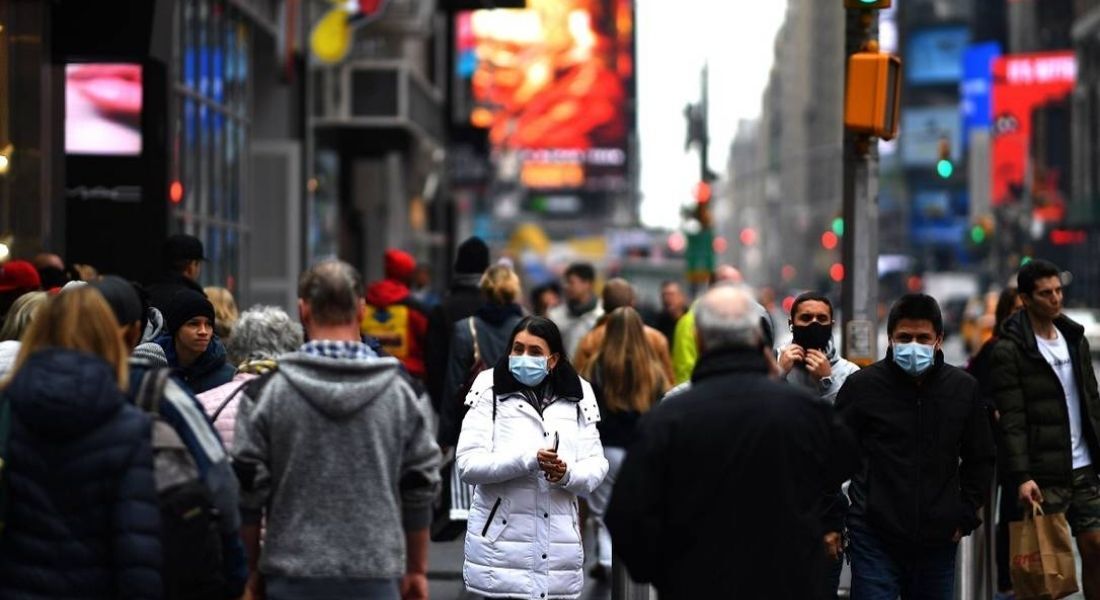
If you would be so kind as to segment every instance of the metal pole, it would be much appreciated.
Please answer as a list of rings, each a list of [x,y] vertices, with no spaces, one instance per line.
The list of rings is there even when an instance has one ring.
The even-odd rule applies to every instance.
[[[850,133],[846,130],[844,134],[843,175],[843,206],[844,234],[842,242],[844,274],[842,290],[843,345],[846,358],[858,364],[867,365],[879,358],[877,348],[878,292],[878,154],[874,139]],[[869,10],[850,10],[847,15],[846,32],[846,57],[860,51],[866,42],[877,39],[877,13]],[[845,65],[845,78],[847,81],[847,59]]]
[[[700,182],[709,182],[709,63],[704,63],[701,75],[701,92],[700,115],[702,125],[701,130],[702,137],[699,141],[700,147]]]

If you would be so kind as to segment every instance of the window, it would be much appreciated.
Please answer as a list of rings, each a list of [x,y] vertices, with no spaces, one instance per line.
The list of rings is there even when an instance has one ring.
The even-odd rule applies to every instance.
[[[204,242],[207,261],[202,276],[204,283],[226,287],[235,292],[236,283],[241,277],[243,255],[249,236],[243,219],[245,199],[244,183],[251,114],[249,106],[251,87],[250,59],[252,27],[248,19],[225,0],[180,0],[176,5],[176,26],[174,84],[176,117],[170,169],[173,184],[179,182],[182,193],[173,196],[171,231],[194,235]]]

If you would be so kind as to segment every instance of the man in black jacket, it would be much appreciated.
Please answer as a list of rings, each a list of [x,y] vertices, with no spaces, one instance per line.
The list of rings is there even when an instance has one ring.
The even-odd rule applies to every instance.
[[[702,356],[694,368],[691,387],[659,405],[643,418],[615,485],[606,519],[616,551],[637,581],[654,583],[662,599],[735,598],[742,600],[805,600],[819,597],[825,557],[818,507],[823,491],[837,486],[847,477],[838,448],[848,447],[849,465],[854,467],[854,451],[834,425],[831,407],[804,391],[771,378],[777,371],[771,351],[763,345],[760,321],[751,298],[743,289],[726,287],[710,290],[696,306],[696,338]]]
[[[1018,289],[1025,308],[1004,322],[990,363],[993,395],[1001,416],[999,423],[1003,435],[1004,471],[1023,506],[1041,502],[1046,513],[1065,513],[1081,552],[1084,595],[1089,600],[1100,600],[1100,482],[1096,461],[1100,459],[1100,396],[1083,327],[1062,314],[1063,293],[1060,270],[1049,262],[1036,260],[1022,267],[1017,276]]]
[[[862,461],[849,489],[852,505],[848,516],[853,600],[894,600],[898,598],[953,599],[957,543],[980,524],[977,513],[987,495],[996,458],[991,429],[976,380],[962,370],[945,364],[942,352],[943,322],[938,303],[928,295],[912,294],[903,297],[893,305],[888,320],[889,349],[886,358],[849,376],[835,403],[842,418],[857,439]]]
[[[441,413],[440,403],[444,397],[450,397],[454,390],[443,390],[448,366],[450,345],[455,322],[473,316],[478,309],[486,303],[480,289],[480,281],[489,264],[490,252],[484,241],[477,237],[471,237],[464,241],[458,248],[454,265],[454,276],[446,298],[432,309],[429,318],[427,338],[429,342],[425,350],[426,382],[436,415]]]
[[[164,269],[161,279],[147,287],[151,305],[164,313],[175,294],[183,289],[190,289],[204,295],[204,290],[198,282],[205,257],[203,243],[197,238],[189,235],[177,234],[168,237],[162,248],[162,258]]]

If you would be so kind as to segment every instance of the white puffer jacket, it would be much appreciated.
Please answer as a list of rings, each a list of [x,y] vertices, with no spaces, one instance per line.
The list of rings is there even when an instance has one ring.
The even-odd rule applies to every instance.
[[[590,494],[602,481],[608,471],[597,429],[600,415],[592,388],[570,368],[558,368],[552,376],[557,399],[540,414],[522,395],[522,389],[504,366],[482,372],[475,380],[465,403],[471,408],[464,419],[455,459],[463,481],[476,486],[469,514],[465,548],[464,582],[471,592],[490,598],[573,599],[580,597],[583,587],[583,552],[578,519],[577,496]],[[559,434],[558,456],[567,464],[567,476],[558,484],[549,483],[537,465],[537,450],[552,447],[555,431]]]

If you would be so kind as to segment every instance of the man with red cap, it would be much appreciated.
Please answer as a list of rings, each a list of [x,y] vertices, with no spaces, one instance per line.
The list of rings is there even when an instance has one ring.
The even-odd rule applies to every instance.
[[[427,311],[411,294],[409,285],[416,268],[416,261],[410,254],[396,249],[388,249],[384,257],[385,279],[369,284],[365,293],[367,308],[361,326],[362,333],[378,340],[385,352],[399,359],[411,375],[422,380],[425,376],[424,348],[428,325]]]
[[[11,260],[0,266],[0,319],[4,318],[14,302],[21,296],[29,292],[39,290],[41,286],[40,276],[34,265],[24,260]]]

